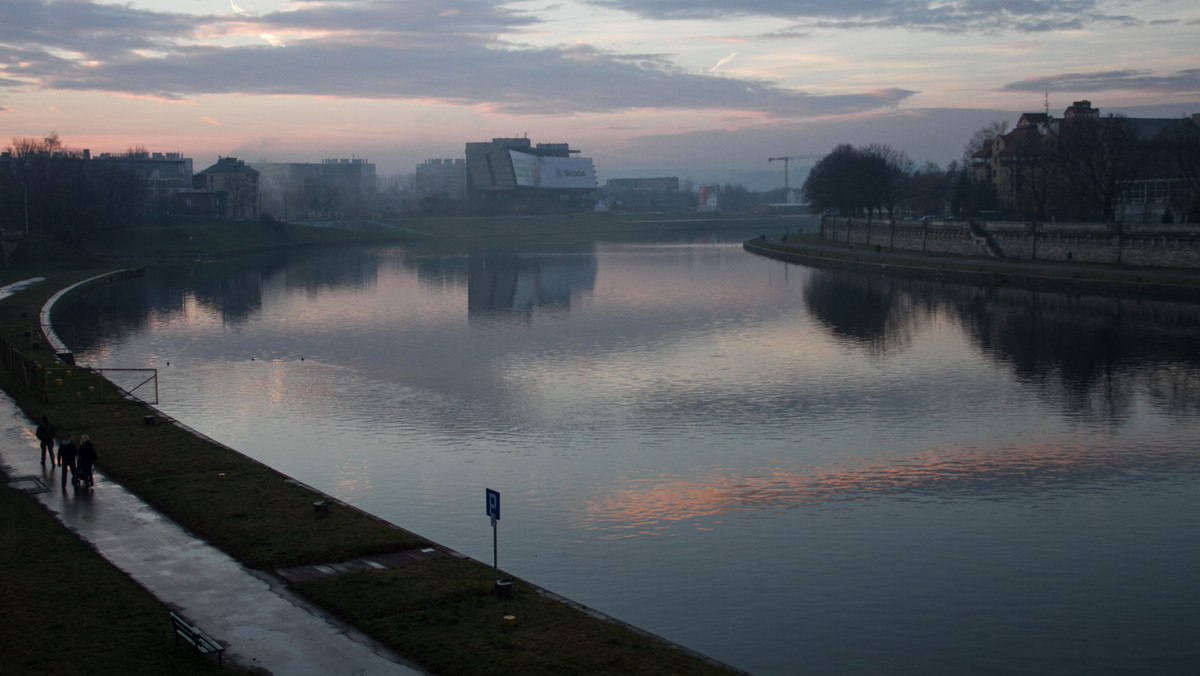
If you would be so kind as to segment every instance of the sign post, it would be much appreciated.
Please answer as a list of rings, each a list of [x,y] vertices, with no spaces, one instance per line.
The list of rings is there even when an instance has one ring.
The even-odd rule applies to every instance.
[[[486,513],[490,518],[493,531],[493,564],[494,586],[497,595],[510,596],[512,592],[511,580],[499,581],[498,574],[498,529],[497,525],[500,518],[500,492],[485,487]]]

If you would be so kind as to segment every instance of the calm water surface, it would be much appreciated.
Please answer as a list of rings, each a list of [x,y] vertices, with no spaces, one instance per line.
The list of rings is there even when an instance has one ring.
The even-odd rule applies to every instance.
[[[655,239],[479,242],[291,253],[150,270],[145,278],[92,293],[60,319],[60,334],[75,336],[79,362],[96,367],[158,367],[162,410],[195,428],[343,500],[490,563],[492,528],[484,512],[484,487],[501,491],[500,563],[507,571],[755,674],[1200,673],[1200,311],[1188,306],[957,286],[804,268],[747,254],[739,243],[755,231]]]

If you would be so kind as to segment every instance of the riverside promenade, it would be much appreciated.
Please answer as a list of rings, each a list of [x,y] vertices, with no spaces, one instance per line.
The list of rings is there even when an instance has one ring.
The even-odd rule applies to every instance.
[[[61,468],[40,464],[40,450],[30,421],[7,394],[0,393],[0,468],[10,484],[40,502],[59,521],[167,605],[225,646],[223,662],[251,673],[300,676],[353,675],[415,675],[428,673],[352,628],[334,620],[290,592],[283,583],[269,575],[247,569],[222,552],[196,538],[98,471],[94,491],[75,491],[68,482],[65,491],[61,487]],[[169,617],[163,613],[164,628],[169,625]]]

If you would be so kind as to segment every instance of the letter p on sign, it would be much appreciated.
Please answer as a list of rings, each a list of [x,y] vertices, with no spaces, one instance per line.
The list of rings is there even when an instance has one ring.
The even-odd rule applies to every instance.
[[[486,493],[486,507],[487,515],[496,520],[500,520],[500,493],[491,489],[485,489]]]

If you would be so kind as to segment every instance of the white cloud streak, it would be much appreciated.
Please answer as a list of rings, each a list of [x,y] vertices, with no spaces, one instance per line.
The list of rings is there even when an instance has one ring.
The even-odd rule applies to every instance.
[[[793,21],[807,26],[851,30],[873,28],[895,28],[947,32],[990,32],[999,31],[1036,32],[1077,29],[1099,22],[1133,22],[1133,17],[1107,9],[1109,5],[1120,8],[1126,3],[1102,0],[739,0],[583,0],[589,4],[624,11],[648,20],[717,19],[738,16],[771,17]]]
[[[720,68],[734,59],[738,54],[738,52],[734,52],[718,61],[713,67],[709,69],[708,73],[714,73],[720,69]]]

